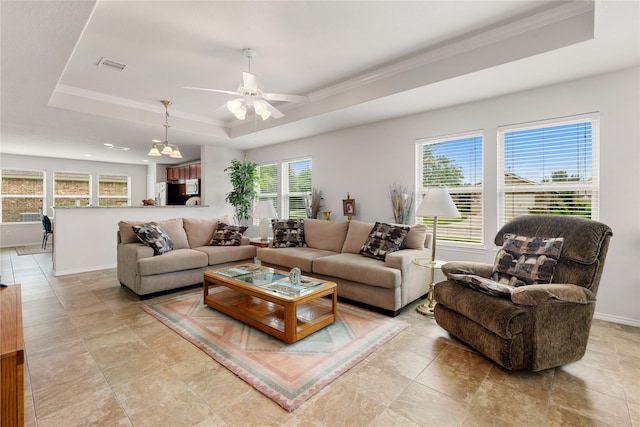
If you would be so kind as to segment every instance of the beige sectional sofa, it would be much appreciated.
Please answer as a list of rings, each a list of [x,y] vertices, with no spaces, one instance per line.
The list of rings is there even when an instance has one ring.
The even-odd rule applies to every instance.
[[[305,273],[321,279],[337,282],[339,298],[348,300],[376,308],[380,311],[393,316],[397,315],[404,306],[427,294],[430,279],[429,270],[412,262],[414,258],[428,258],[431,235],[427,233],[426,226],[419,224],[413,225],[403,242],[400,250],[387,254],[385,261],[362,256],[360,251],[375,224],[357,221],[338,222],[307,219],[303,221],[305,247],[267,247],[258,249],[257,257],[263,265],[286,270],[297,266]]]
[[[209,219],[189,218],[176,218],[157,222],[170,238],[174,246],[174,250],[155,256],[152,248],[141,243],[132,229],[133,225],[141,225],[143,221],[120,221],[117,239],[117,275],[121,285],[130,289],[143,299],[155,293],[201,283],[203,279],[203,272],[209,269],[243,261],[253,262],[256,252],[256,247],[249,244],[249,238],[243,236],[240,246],[208,246],[219,222],[230,223],[227,217]]]

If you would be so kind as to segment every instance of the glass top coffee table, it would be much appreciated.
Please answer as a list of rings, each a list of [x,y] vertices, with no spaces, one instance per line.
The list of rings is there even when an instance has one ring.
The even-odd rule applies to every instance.
[[[252,264],[242,264],[235,266],[206,271],[203,280],[204,303],[210,307],[241,321],[287,343],[293,343],[317,331],[334,322],[337,316],[337,285],[333,282],[323,281],[303,275],[300,285],[292,284],[288,279],[290,273]],[[331,295],[331,299],[323,299]]]

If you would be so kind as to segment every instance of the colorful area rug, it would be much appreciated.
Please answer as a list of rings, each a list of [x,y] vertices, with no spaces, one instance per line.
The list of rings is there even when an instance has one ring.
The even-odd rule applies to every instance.
[[[202,301],[202,294],[184,296],[160,303],[144,305],[143,309],[201,349],[221,364],[288,411],[292,411],[335,379],[354,366],[405,328],[407,324],[402,321],[340,303],[338,307],[339,315],[337,321],[325,328],[293,344],[287,344],[204,305]],[[322,303],[330,304],[329,300],[322,299]]]
[[[15,248],[17,255],[29,255],[45,253],[52,253],[52,245],[47,245],[44,249],[39,245],[32,246],[24,246]]]

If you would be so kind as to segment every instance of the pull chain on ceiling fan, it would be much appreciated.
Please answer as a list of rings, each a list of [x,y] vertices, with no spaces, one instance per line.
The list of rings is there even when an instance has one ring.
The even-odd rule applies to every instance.
[[[249,109],[253,108],[256,114],[261,116],[264,121],[269,117],[278,118],[285,116],[281,112],[271,105],[268,101],[277,101],[301,103],[310,102],[307,96],[272,93],[265,93],[259,85],[257,76],[251,73],[251,59],[255,57],[257,53],[254,49],[247,48],[242,51],[248,60],[249,72],[242,72],[243,80],[237,84],[236,90],[232,91],[194,87],[183,87],[187,89],[214,92],[240,96],[240,98],[229,100],[226,104],[227,109],[232,113],[240,120],[244,120]]]

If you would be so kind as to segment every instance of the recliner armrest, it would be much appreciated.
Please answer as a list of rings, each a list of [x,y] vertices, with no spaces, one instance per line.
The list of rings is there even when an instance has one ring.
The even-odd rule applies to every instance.
[[[475,275],[486,278],[489,278],[493,269],[493,265],[491,264],[480,262],[455,261],[446,263],[442,266],[441,270],[449,280],[451,274],[466,274]]]
[[[511,294],[511,301],[516,304],[527,306],[535,306],[543,303],[549,300],[581,304],[587,304],[595,301],[595,296],[589,289],[573,284],[557,284],[553,283],[551,284],[531,285],[518,287],[514,288]]]

